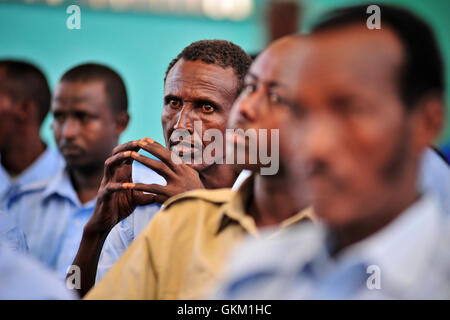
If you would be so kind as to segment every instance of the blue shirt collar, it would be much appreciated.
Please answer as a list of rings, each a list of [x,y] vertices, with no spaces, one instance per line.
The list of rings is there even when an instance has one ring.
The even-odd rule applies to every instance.
[[[47,147],[45,151],[22,173],[13,180],[2,166],[0,164],[0,181],[4,181],[0,185],[0,194],[6,191],[14,185],[20,190],[25,186],[39,182],[45,183],[48,182],[57,170],[62,167],[64,162],[61,156],[53,149]],[[49,169],[47,170],[43,170],[44,167]]]
[[[66,199],[70,201],[74,206],[78,207],[82,207],[89,208],[94,207],[96,202],[96,198],[84,204],[80,202],[77,194],[72,184],[67,168],[60,171],[49,183],[43,192],[42,199],[46,201],[55,195]]]
[[[325,225],[320,225],[317,236],[321,239],[320,244],[316,249],[312,259],[302,268],[302,272],[306,272],[320,278],[330,270],[334,270],[339,266],[351,265],[357,263],[373,264],[379,266],[383,272],[383,278],[391,285],[391,289],[396,289],[400,292],[408,292],[408,287],[414,284],[418,277],[422,274],[433,253],[432,249],[437,240],[441,226],[447,222],[446,217],[442,212],[438,202],[433,194],[425,194],[421,198],[399,215],[396,219],[379,231],[365,239],[345,249],[334,258],[329,255],[333,239],[330,235]],[[412,238],[412,234],[419,235]]]

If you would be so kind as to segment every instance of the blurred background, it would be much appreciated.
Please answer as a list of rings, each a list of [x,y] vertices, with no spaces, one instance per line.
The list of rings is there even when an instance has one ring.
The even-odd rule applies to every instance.
[[[186,46],[194,41],[202,39],[226,39],[239,45],[250,54],[257,54],[271,41],[287,34],[298,32],[306,32],[316,17],[325,11],[340,6],[368,2],[353,0],[169,0],[84,0],[76,1],[54,0],[22,0],[10,1],[0,0],[0,58],[21,58],[32,62],[45,71],[52,89],[64,71],[78,64],[86,62],[96,62],[109,65],[121,74],[127,86],[131,119],[128,129],[122,136],[122,142],[147,136],[163,143],[163,138],[160,117],[163,100],[163,80],[165,71],[170,61]],[[410,9],[428,21],[435,30],[446,62],[447,83],[446,102],[449,111],[450,73],[450,0],[387,0],[377,2],[401,5]],[[81,8],[81,29],[67,29],[66,22],[70,15],[65,9],[74,4]],[[436,144],[448,154],[450,153],[450,112],[446,113],[446,128]],[[52,119],[50,115],[46,120],[42,129],[42,136],[48,144],[54,145],[50,124]]]

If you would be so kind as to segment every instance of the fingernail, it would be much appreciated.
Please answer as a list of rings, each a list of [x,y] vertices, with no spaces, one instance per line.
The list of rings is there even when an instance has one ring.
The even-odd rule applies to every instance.
[[[126,189],[131,189],[135,186],[134,183],[124,183],[123,182],[122,187]]]
[[[154,140],[150,138],[146,137],[147,138],[144,138],[148,144],[149,142],[150,144],[154,142]]]

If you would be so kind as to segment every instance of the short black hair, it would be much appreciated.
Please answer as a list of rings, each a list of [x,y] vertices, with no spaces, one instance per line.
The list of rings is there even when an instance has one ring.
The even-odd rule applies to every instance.
[[[399,80],[400,95],[407,109],[412,109],[420,99],[430,92],[435,92],[442,96],[444,91],[445,84],[443,60],[440,50],[433,31],[426,22],[406,9],[394,6],[381,4],[376,4],[379,6],[381,15],[381,27],[388,26],[398,37],[404,48],[405,56],[405,60],[401,68]],[[366,21],[369,16],[366,12],[367,8],[370,4],[347,7],[334,10],[324,15],[312,29],[313,34],[355,24],[366,26]]]
[[[74,67],[64,73],[59,82],[81,82],[102,81],[105,86],[105,90],[109,100],[113,113],[118,113],[127,111],[128,107],[128,99],[125,85],[120,75],[110,67],[104,65],[93,63],[86,63]]]
[[[32,100],[38,106],[39,126],[43,122],[50,108],[51,98],[51,92],[45,75],[38,67],[29,62],[18,60],[7,60],[0,60],[0,69],[4,69],[4,80],[0,81],[0,85],[13,100],[24,99]]]
[[[251,57],[240,47],[229,41],[213,39],[215,40],[202,40],[191,43],[189,46],[185,47],[181,53],[171,61],[165,73],[164,82],[165,83],[168,73],[177,62],[182,58],[189,61],[195,61],[200,60],[209,64],[215,64],[223,68],[232,67],[234,70],[238,78],[238,93],[242,90],[245,76],[246,75],[252,61]]]

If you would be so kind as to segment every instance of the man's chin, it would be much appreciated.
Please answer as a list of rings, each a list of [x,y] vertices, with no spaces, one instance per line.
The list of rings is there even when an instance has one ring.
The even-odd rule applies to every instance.
[[[350,226],[357,222],[360,218],[361,212],[353,207],[347,204],[344,199],[334,201],[331,199],[323,198],[319,199],[315,198],[313,202],[314,211],[317,217],[327,225],[333,229],[338,229]]]
[[[69,168],[78,169],[83,168],[86,166],[87,166],[85,157],[77,156],[64,156],[65,162],[67,167]]]

